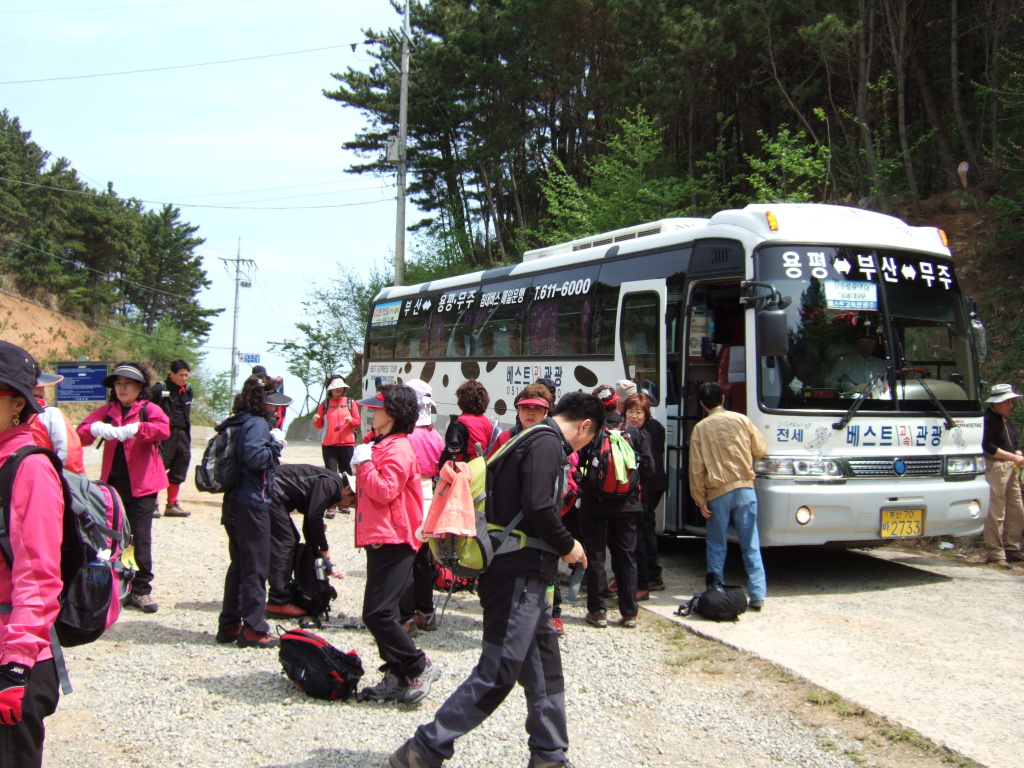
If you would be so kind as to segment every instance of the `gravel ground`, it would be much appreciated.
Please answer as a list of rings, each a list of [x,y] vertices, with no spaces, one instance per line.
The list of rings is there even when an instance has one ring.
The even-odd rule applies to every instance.
[[[98,643],[66,651],[75,692],[63,700],[48,724],[46,768],[145,768],[239,766],[306,768],[379,766],[466,676],[479,656],[480,610],[472,595],[456,595],[440,632],[421,634],[418,641],[443,671],[430,697],[419,706],[319,702],[303,695],[281,674],[276,652],[214,643],[228,545],[219,522],[219,498],[183,488],[183,504],[194,513],[189,519],[155,519],[155,595],[161,610],[153,616],[130,610]],[[900,761],[892,757],[900,751],[883,743],[874,750],[867,725],[847,729],[811,707],[790,681],[764,664],[702,640],[646,612],[637,630],[588,628],[582,606],[566,608],[567,637],[562,641],[572,759],[578,768],[634,766],[767,766],[940,765],[939,760],[920,755]],[[528,756],[523,725],[526,710],[518,688],[486,723],[459,742],[451,768],[524,766]],[[328,524],[332,553],[345,574],[335,606],[350,616],[359,615],[365,566],[363,553],[352,548],[352,517],[341,515]],[[364,683],[377,682],[375,645],[366,630],[324,630],[323,635],[343,650],[358,649],[368,670]],[[284,451],[287,462],[319,461],[319,445],[297,442]],[[90,466],[98,464],[99,453],[88,450]]]

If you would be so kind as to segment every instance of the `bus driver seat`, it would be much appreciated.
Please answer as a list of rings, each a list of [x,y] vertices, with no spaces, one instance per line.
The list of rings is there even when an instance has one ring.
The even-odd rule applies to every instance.
[[[724,403],[726,409],[740,413],[746,414],[746,385],[745,362],[745,347],[741,345],[723,347],[719,358],[717,380],[723,390],[725,398]]]

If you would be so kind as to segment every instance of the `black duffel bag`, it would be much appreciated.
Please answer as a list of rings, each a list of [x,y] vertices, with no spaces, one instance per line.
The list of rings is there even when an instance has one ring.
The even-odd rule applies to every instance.
[[[688,616],[695,612],[703,617],[717,622],[738,620],[739,615],[746,611],[748,603],[746,595],[741,587],[721,584],[716,584],[707,589],[700,595],[693,598],[687,603],[680,605],[675,614],[681,616]]]

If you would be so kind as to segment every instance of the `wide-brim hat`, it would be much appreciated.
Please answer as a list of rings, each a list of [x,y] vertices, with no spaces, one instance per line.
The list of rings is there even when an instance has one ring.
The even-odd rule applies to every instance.
[[[293,399],[283,393],[277,392],[271,392],[264,396],[264,402],[269,405],[276,406],[289,406],[293,401]]]
[[[329,391],[336,389],[343,388],[350,388],[343,378],[335,376],[331,379],[326,388]]]
[[[384,408],[384,393],[378,393],[373,396],[359,400],[357,404],[359,407],[375,409]]]
[[[46,372],[42,372],[36,377],[35,386],[38,387],[42,387],[54,385],[64,380],[62,375],[48,373]]]
[[[103,386],[107,388],[113,388],[115,380],[120,377],[132,380],[144,384],[145,382],[145,377],[142,371],[135,367],[130,365],[119,365],[102,381]]]
[[[1014,392],[1012,385],[1008,384],[997,384],[992,387],[990,396],[985,402],[995,404],[1003,402],[1007,400],[1024,397],[1024,395],[1018,394]]]
[[[9,342],[0,340],[0,381],[5,384],[14,392],[25,399],[27,407],[35,413],[41,413],[43,408],[36,400],[34,395],[36,363],[32,356],[25,350]]]

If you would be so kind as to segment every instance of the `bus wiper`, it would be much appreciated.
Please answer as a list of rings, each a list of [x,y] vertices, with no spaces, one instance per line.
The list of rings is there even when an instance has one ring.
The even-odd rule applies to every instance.
[[[912,373],[917,380],[928,395],[930,400],[940,412],[944,418],[945,422],[945,429],[948,431],[953,429],[956,425],[950,414],[937,397],[928,386],[919,372],[904,358],[903,362],[905,367],[897,371],[897,375],[901,374]]]
[[[864,402],[868,399],[866,391],[858,393],[861,397],[856,398],[840,421],[832,424],[833,430],[841,430],[846,427],[862,406]]]

